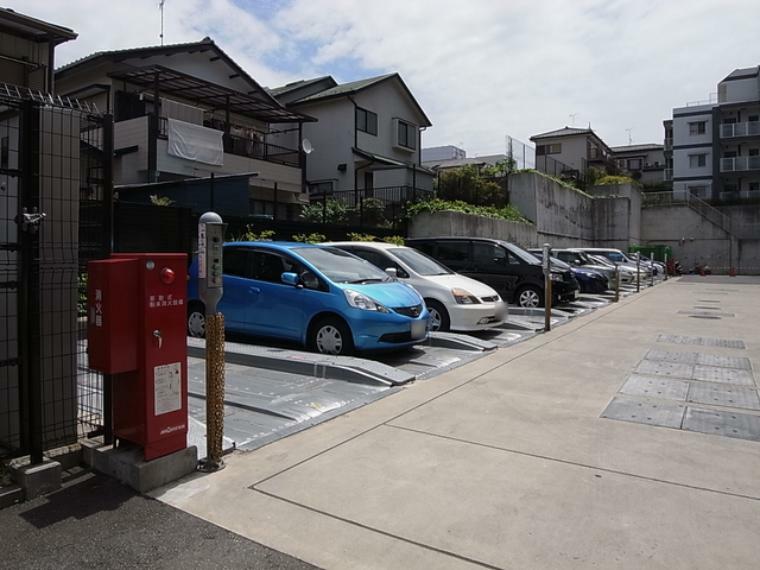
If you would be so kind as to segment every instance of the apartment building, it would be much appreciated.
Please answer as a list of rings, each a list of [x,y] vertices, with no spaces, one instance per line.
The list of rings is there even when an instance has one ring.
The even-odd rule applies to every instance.
[[[422,132],[432,124],[398,72],[385,75],[339,84],[330,76],[298,81],[268,90],[289,110],[316,118],[318,122],[304,124],[303,135],[307,140],[310,153],[306,165],[306,176],[311,194],[318,196],[354,193],[394,201],[404,201],[422,192],[432,190],[433,173],[422,165]]]
[[[440,146],[422,148],[422,162],[427,163],[448,160],[458,160],[467,158],[466,152],[464,149],[451,145],[444,145]]]
[[[209,37],[197,42],[97,52],[60,68],[55,73],[57,94],[96,104],[99,110],[114,115],[114,182],[119,185],[134,185],[224,175],[251,174],[247,197],[241,197],[248,207],[234,212],[241,216],[251,215],[285,219],[297,219],[301,205],[308,202],[304,174],[305,155],[300,145],[303,125],[315,119],[284,107],[250,76]],[[126,190],[119,199],[129,199]]]
[[[736,69],[718,84],[717,100],[696,103],[673,109],[672,124],[672,180],[674,192],[688,192],[702,198],[717,201],[729,201],[760,198],[760,66]],[[666,143],[670,124],[666,121]]]

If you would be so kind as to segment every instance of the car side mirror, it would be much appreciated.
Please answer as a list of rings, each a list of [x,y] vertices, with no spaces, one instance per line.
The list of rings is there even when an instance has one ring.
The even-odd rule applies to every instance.
[[[396,279],[399,277],[397,268],[391,267],[389,267],[385,269],[385,273],[391,277],[392,278]]]
[[[301,281],[299,277],[296,273],[290,272],[286,272],[281,274],[281,279],[282,283],[296,287],[301,286]]]

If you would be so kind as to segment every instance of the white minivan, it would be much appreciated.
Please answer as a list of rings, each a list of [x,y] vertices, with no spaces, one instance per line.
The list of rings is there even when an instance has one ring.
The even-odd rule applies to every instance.
[[[424,299],[430,315],[431,329],[435,331],[474,331],[488,329],[502,324],[507,319],[507,306],[496,291],[486,284],[453,272],[435,260],[413,248],[381,242],[359,242],[336,242],[325,244],[342,249],[368,261],[383,270],[414,287]]]

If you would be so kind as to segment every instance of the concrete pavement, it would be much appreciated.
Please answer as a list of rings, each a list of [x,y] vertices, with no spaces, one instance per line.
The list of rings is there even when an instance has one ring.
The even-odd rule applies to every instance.
[[[760,552],[760,442],[599,417],[651,349],[749,358],[760,372],[760,279],[707,277],[672,280],[552,331],[400,392],[324,424],[252,452],[230,456],[227,469],[212,475],[197,475],[154,494],[162,500],[248,538],[325,568],[706,568],[756,568]],[[658,343],[660,334],[744,340],[747,349]],[[709,302],[720,312],[736,316],[704,319],[683,314]],[[722,413],[727,407],[701,406]],[[658,405],[671,406],[673,402],[653,399]]]

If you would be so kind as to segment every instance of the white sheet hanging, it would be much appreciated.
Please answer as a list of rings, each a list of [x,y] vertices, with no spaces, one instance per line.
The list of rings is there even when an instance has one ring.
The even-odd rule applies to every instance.
[[[174,119],[167,118],[168,153],[173,156],[202,163],[219,166],[223,165],[223,132],[218,130]]]

